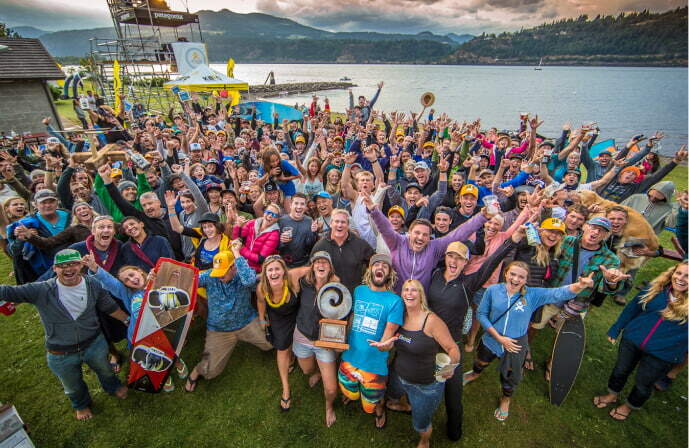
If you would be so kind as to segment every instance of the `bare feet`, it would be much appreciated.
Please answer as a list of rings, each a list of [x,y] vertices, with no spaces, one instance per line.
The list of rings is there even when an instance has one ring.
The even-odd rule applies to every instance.
[[[92,411],[88,408],[84,408],[86,409],[76,410],[76,419],[82,421],[84,421],[92,418],[93,416]]]
[[[331,407],[326,407],[326,425],[328,428],[332,426],[336,421],[336,417],[334,409]]]
[[[471,371],[465,372],[463,375],[463,385],[466,385],[475,380],[480,376],[480,374],[475,372],[472,369]]]
[[[508,418],[509,414],[510,399],[506,397],[501,397],[500,403],[498,407],[494,413],[495,418],[500,421],[504,421]]]
[[[385,405],[387,408],[393,411],[398,412],[411,412],[411,406],[407,404],[405,404],[398,400],[388,400]]]
[[[321,380],[321,376],[320,372],[319,372],[312,374],[309,378],[308,383],[310,388],[312,388]]]
[[[464,345],[464,351],[467,353],[473,352],[474,348],[474,343],[468,343]]]
[[[115,391],[115,396],[123,400],[127,398],[128,394],[128,390],[126,386],[122,385]]]

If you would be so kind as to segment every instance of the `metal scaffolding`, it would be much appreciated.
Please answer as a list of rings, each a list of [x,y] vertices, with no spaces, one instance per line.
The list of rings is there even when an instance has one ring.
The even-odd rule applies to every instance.
[[[115,60],[119,61],[122,90],[130,103],[138,102],[144,105],[147,110],[156,110],[162,113],[175,102],[171,93],[161,85],[178,73],[171,42],[203,42],[198,15],[187,12],[172,11],[164,0],[107,0],[116,35],[115,39],[94,38],[90,39],[90,57],[91,67],[88,68],[101,94],[109,104],[114,104],[113,80],[114,76],[113,65]]]

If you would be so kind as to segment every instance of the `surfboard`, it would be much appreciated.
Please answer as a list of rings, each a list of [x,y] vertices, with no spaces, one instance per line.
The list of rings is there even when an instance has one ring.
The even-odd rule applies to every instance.
[[[564,402],[573,386],[582,362],[585,345],[585,327],[582,318],[577,315],[566,319],[561,326],[557,334],[553,349],[552,356],[551,376],[550,385],[550,403],[559,406]]]
[[[181,353],[193,315],[193,311],[196,304],[196,294],[198,283],[198,269],[191,265],[166,258],[159,258],[154,270],[157,274],[155,282],[147,287],[136,324],[132,344],[128,384],[129,388],[151,393],[159,392],[172,369],[176,359]]]
[[[248,120],[250,120],[254,109],[256,112],[256,119],[261,120],[268,123],[272,123],[274,119],[273,115],[276,111],[279,115],[278,119],[280,122],[285,119],[289,121],[296,120],[298,121],[303,119],[302,113],[298,110],[292,107],[283,104],[263,101],[258,102],[248,102],[239,104],[241,118]]]

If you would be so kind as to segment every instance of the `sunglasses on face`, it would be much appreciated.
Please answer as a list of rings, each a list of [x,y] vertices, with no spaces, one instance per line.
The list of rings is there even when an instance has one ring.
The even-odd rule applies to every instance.
[[[264,213],[264,215],[266,215],[270,216],[274,218],[278,218],[279,216],[280,215],[274,212],[269,210],[265,210]]]

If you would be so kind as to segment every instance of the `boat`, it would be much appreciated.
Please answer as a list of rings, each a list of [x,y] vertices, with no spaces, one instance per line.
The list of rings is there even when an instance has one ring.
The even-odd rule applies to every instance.
[[[540,60],[538,66],[534,67],[534,70],[538,70],[538,71],[542,70],[542,64],[543,58],[540,58]]]
[[[350,78],[346,76],[339,78],[339,81],[343,82],[346,81],[351,81],[351,78]]]

